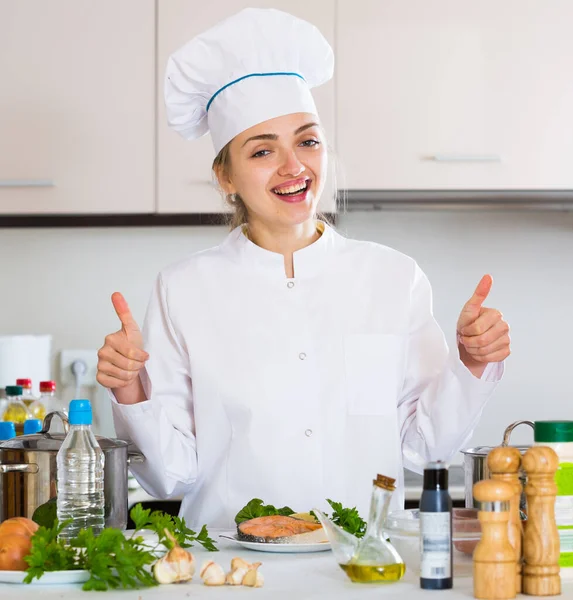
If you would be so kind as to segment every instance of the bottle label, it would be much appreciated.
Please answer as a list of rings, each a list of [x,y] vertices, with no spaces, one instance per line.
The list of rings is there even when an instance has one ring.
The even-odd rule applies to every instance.
[[[425,579],[442,579],[451,577],[451,516],[449,512],[436,513],[420,512],[420,554],[421,558],[420,573],[421,577]]]
[[[573,496],[573,463],[569,462],[561,462],[555,475],[555,481],[558,489],[557,494],[559,496]]]

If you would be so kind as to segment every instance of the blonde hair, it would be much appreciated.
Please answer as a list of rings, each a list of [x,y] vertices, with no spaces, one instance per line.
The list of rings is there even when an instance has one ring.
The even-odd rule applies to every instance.
[[[231,230],[248,222],[248,212],[246,204],[238,194],[227,194],[225,197],[225,202],[232,210],[227,219],[227,223]],[[229,179],[231,172],[231,159],[230,148],[231,142],[228,142],[220,151],[215,158],[212,165],[212,169],[217,179]],[[332,226],[334,225],[325,213],[317,213],[316,218],[327,223]],[[340,199],[337,192],[334,192],[337,194],[336,205],[340,205]],[[336,166],[334,172],[334,179],[336,185]],[[346,203],[345,198],[342,203],[345,209]]]
[[[225,202],[232,210],[227,219],[229,227],[233,229],[248,222],[248,212],[245,204],[241,197],[237,194],[227,194],[225,197]],[[223,147],[214,159],[212,167],[215,176],[221,179],[227,179],[230,177],[231,169],[230,142]]]

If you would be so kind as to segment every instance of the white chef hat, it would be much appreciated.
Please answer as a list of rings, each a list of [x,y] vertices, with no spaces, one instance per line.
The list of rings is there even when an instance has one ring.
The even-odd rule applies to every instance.
[[[323,84],[332,77],[334,64],[333,51],[316,26],[279,10],[247,8],[221,22],[193,39],[169,57],[165,81],[165,98],[169,125],[188,140],[197,139],[210,131],[216,154],[238,134],[257,124],[279,116],[300,112],[318,114],[309,88]]]

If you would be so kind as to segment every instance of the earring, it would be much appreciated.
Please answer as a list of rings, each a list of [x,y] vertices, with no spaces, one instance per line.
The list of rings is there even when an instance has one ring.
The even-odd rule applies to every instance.
[[[236,196],[238,196],[234,193],[227,195],[227,199],[229,203],[234,204],[236,201]]]

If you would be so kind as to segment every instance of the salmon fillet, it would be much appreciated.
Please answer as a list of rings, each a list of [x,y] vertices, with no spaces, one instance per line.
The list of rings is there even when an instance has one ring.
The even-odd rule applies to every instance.
[[[238,536],[241,540],[256,542],[283,543],[303,541],[300,536],[322,529],[321,523],[314,523],[286,516],[273,515],[269,516],[259,517],[242,522],[238,526]]]

